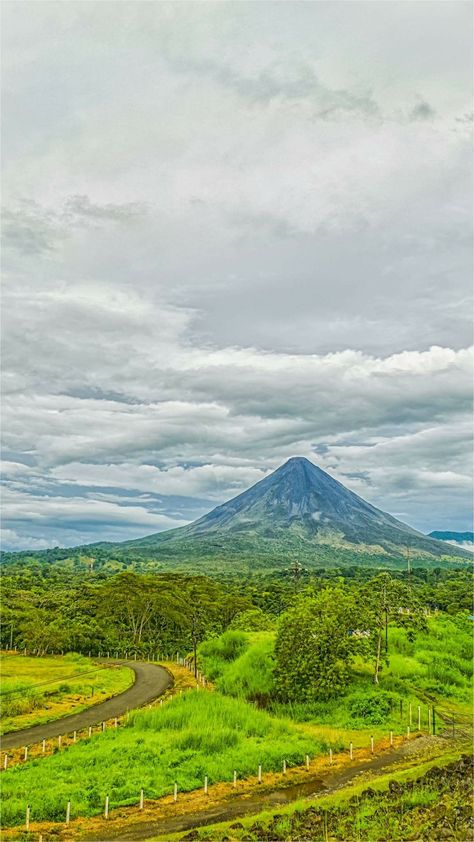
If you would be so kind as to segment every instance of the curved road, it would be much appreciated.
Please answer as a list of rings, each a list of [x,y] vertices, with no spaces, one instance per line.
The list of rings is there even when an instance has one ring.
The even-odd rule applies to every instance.
[[[129,710],[142,706],[154,700],[165,692],[173,683],[173,679],[168,671],[154,663],[130,661],[111,661],[106,662],[124,665],[132,669],[135,674],[135,681],[133,685],[123,692],[105,701],[92,706],[80,713],[68,715],[57,720],[16,731],[10,732],[1,737],[1,747],[3,751],[41,742],[44,739],[49,739],[84,729],[115,717],[119,717]]]

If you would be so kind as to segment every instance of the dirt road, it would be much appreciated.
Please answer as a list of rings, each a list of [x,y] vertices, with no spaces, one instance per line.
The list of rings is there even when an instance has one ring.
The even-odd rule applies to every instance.
[[[115,717],[120,717],[129,710],[142,706],[152,701],[164,693],[172,685],[173,680],[169,672],[156,664],[146,662],[124,661],[107,661],[131,668],[135,674],[135,680],[132,686],[123,692],[105,701],[90,707],[82,712],[70,715],[57,720],[6,734],[1,738],[1,749],[4,751],[38,743],[45,739],[49,739],[84,729]]]

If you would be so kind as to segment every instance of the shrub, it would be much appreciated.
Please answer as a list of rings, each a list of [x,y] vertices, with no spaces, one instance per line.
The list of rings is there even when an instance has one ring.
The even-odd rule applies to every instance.
[[[393,696],[385,691],[377,691],[367,692],[361,691],[351,695],[348,700],[349,711],[354,719],[362,719],[365,723],[374,725],[381,724],[389,717],[393,703]]]

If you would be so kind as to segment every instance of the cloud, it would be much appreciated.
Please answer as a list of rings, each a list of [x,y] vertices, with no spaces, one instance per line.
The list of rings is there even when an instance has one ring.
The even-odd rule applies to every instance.
[[[8,501],[5,542],[74,543],[102,536],[129,537],[189,520],[259,479],[292,454],[311,457],[359,493],[422,528],[465,528],[470,501],[466,467],[471,454],[466,422],[471,410],[472,277],[471,124],[471,14],[466,4],[371,4],[370,16],[361,4],[275,4],[270,20],[263,4],[112,4],[64,4],[35,4],[7,5],[4,16],[4,174],[3,423]]]

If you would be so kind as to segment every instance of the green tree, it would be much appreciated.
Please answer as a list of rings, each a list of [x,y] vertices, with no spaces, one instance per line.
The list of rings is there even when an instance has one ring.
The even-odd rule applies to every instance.
[[[353,597],[340,586],[326,588],[314,596],[302,596],[280,617],[275,648],[276,667],[275,672],[276,684],[281,698],[286,701],[302,701],[328,698],[335,695],[343,689],[348,679],[348,667],[356,648],[357,641],[351,636],[356,608]]]

